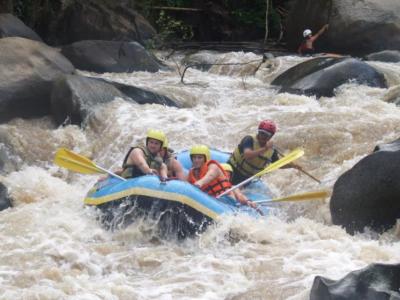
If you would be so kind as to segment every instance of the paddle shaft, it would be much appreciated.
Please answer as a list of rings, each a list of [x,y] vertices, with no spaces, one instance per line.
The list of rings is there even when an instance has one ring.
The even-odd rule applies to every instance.
[[[308,172],[306,171],[300,166],[296,164],[293,164],[297,167],[295,168],[300,171],[314,180],[320,184],[321,184],[321,181],[317,178]],[[275,146],[275,148],[279,155],[283,156],[283,154],[281,150],[281,149]]]
[[[224,192],[218,196],[216,197],[219,198],[225,195],[238,188],[239,188],[252,180],[257,177],[258,174],[256,174],[251,177],[232,187]]]
[[[311,174],[306,171],[301,167],[297,165],[298,168],[297,169],[302,172],[306,175],[308,176],[320,184],[321,184],[321,180],[319,180],[319,179],[315,177]]]
[[[108,170],[97,165],[87,157],[83,156],[65,148],[59,148],[55,154],[54,163],[62,167],[79,173],[86,174],[97,174],[106,173],[112,176],[121,180],[126,181],[126,179]]]
[[[242,182],[232,187],[221,194],[217,196],[217,198],[221,197],[240,187],[249,182],[253,179],[264,175],[267,173],[280,168],[281,167],[287,164],[300,157],[305,153],[302,149],[296,149],[292,151],[292,152],[278,160],[268,166],[263,170],[252,176],[248,178]]]
[[[114,177],[119,179],[123,181],[127,181],[128,180],[112,172],[97,165],[96,166],[97,168]]]
[[[254,202],[258,204],[266,204],[278,202],[291,201],[301,201],[316,200],[320,200],[328,196],[328,192],[325,190],[321,190],[319,191],[309,192],[298,194],[290,195],[290,196],[272,199],[255,201]]]

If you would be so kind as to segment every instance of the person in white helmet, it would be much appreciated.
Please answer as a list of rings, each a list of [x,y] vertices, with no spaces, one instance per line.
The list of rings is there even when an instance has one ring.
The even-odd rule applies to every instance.
[[[312,31],[309,29],[304,30],[303,35],[304,39],[300,45],[298,49],[298,54],[301,55],[311,55],[315,53],[314,45],[313,44],[318,38],[321,35],[328,29],[329,25],[325,24],[315,35],[312,35]]]

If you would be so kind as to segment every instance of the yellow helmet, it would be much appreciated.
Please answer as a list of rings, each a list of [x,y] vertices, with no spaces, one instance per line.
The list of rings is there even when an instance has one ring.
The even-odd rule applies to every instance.
[[[168,150],[169,143],[168,139],[169,138],[165,137],[162,147],[163,148],[167,148]]]
[[[233,171],[232,166],[230,164],[226,163],[222,163],[220,164],[224,170],[232,173]]]
[[[150,138],[157,140],[161,142],[164,144],[166,138],[164,132],[160,130],[150,129],[149,129],[147,133],[146,140],[146,145],[147,143],[147,139]]]
[[[211,156],[209,148],[205,145],[194,145],[190,150],[190,156],[195,155],[204,155],[207,161],[211,159]]]

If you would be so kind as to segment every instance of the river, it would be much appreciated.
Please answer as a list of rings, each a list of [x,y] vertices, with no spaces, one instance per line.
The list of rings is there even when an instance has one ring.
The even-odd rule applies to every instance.
[[[255,220],[245,216],[227,217],[201,235],[184,241],[164,240],[153,235],[154,224],[143,222],[119,231],[107,232],[96,222],[96,211],[83,207],[83,198],[98,177],[73,173],[59,168],[52,163],[56,149],[64,146],[93,159],[98,165],[111,169],[118,167],[130,145],[142,141],[148,128],[163,129],[169,138],[170,146],[177,151],[189,148],[192,144],[204,143],[221,150],[232,151],[243,135],[254,133],[260,120],[272,119],[277,123],[278,131],[273,140],[280,148],[289,150],[301,146],[306,153],[297,163],[324,182],[321,186],[300,172],[292,169],[277,170],[263,177],[275,196],[280,196],[332,187],[338,177],[374,149],[376,144],[393,141],[399,137],[400,107],[383,101],[389,90],[349,83],[338,88],[334,98],[320,98],[278,93],[269,84],[279,73],[306,59],[292,56],[279,57],[265,62],[254,75],[257,62],[246,65],[217,65],[206,71],[187,69],[184,80],[187,84],[183,85],[176,67],[189,57],[178,52],[164,61],[174,70],[155,73],[97,74],[83,73],[149,89],[176,99],[184,108],[175,108],[151,104],[139,105],[118,99],[96,110],[83,130],[76,126],[55,127],[50,118],[31,120],[16,119],[0,126],[0,132],[12,147],[22,169],[2,177],[15,201],[15,208],[0,212],[0,299],[89,299],[308,299],[314,277],[319,275],[338,280],[349,272],[376,262],[397,264],[400,260],[400,226],[381,235],[368,231],[352,236],[331,222],[328,199],[321,201],[287,202],[277,205],[269,218]],[[258,54],[238,52],[218,53],[204,51],[191,56],[205,62],[242,63],[262,59]],[[392,87],[400,84],[400,64],[373,62],[374,66],[383,71]],[[240,237],[234,240],[227,238],[228,233],[233,231]],[[158,52],[162,59],[168,53]]]

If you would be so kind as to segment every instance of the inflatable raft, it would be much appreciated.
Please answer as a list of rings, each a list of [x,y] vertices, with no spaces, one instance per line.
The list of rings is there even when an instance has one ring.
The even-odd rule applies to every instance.
[[[228,196],[224,196],[219,199],[210,196],[191,184],[178,180],[170,180],[165,183],[161,183],[158,177],[153,175],[147,175],[122,181],[121,179],[111,177],[103,181],[97,182],[87,195],[84,201],[85,205],[96,206],[101,210],[101,221],[107,228],[112,229],[123,227],[132,223],[135,219],[143,216],[156,220],[161,233],[173,234],[182,237],[201,232],[211,223],[224,215],[242,213],[257,217],[261,214],[256,210],[247,206],[240,205],[237,201]],[[258,180],[251,183],[243,192],[252,200],[268,199],[271,194],[264,182]],[[191,163],[188,150],[177,154],[177,158],[185,169],[190,169]],[[229,157],[228,153],[212,150],[211,158],[221,162],[226,162]],[[265,216],[268,212],[266,207],[262,207],[262,212]]]

